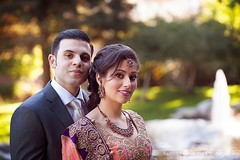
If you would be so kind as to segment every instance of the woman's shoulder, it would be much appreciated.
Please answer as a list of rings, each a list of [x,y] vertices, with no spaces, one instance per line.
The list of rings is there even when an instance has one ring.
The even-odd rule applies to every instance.
[[[138,113],[132,110],[126,109],[128,110],[123,110],[123,111],[128,113],[128,114],[136,116],[140,116]]]
[[[122,110],[125,112],[130,116],[131,116],[132,119],[139,119],[143,120],[142,116],[140,115],[136,112],[132,110]]]
[[[84,131],[89,129],[93,125],[91,121],[91,120],[86,117],[81,117],[80,119],[69,126],[67,128],[64,132],[64,135],[71,137],[75,136],[76,134],[79,135],[80,135],[81,132],[85,132]]]
[[[90,119],[84,116],[82,117],[77,121],[72,124],[67,128],[72,129],[78,129],[78,130],[82,128],[86,127],[90,125],[90,126],[93,125]]]

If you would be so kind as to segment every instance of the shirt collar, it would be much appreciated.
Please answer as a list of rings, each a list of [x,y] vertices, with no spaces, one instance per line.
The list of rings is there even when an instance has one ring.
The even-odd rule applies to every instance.
[[[63,87],[54,79],[51,82],[51,84],[54,89],[57,93],[64,104],[65,105],[71,102],[72,100],[77,99],[83,99],[83,94],[81,90],[81,87],[79,87],[79,92],[77,96],[76,97],[74,96],[68,91]]]

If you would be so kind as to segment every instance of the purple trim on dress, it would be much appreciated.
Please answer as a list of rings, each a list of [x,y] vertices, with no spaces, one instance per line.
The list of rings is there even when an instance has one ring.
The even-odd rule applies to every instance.
[[[70,138],[71,140],[75,145],[77,150],[81,156],[83,160],[88,159],[98,159],[111,160],[112,158],[110,151],[107,144],[106,143],[92,121],[86,117],[81,117],[78,121],[71,125],[65,130],[64,135]]]

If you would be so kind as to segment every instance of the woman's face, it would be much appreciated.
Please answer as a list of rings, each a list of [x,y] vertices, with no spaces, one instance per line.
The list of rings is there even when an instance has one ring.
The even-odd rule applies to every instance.
[[[121,62],[117,69],[114,67],[110,69],[109,70],[104,78],[102,78],[102,84],[105,89],[105,95],[104,100],[111,103],[112,104],[123,104],[129,101],[133,93],[137,87],[137,86],[138,66],[136,62],[131,59],[126,59]]]

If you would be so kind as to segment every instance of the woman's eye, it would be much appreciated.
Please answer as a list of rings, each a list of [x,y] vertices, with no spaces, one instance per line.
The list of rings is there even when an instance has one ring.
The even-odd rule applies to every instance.
[[[117,73],[116,76],[117,77],[121,79],[124,77],[123,74],[121,74]]]
[[[130,76],[130,81],[133,82],[137,79],[137,76],[133,75],[135,76]]]

